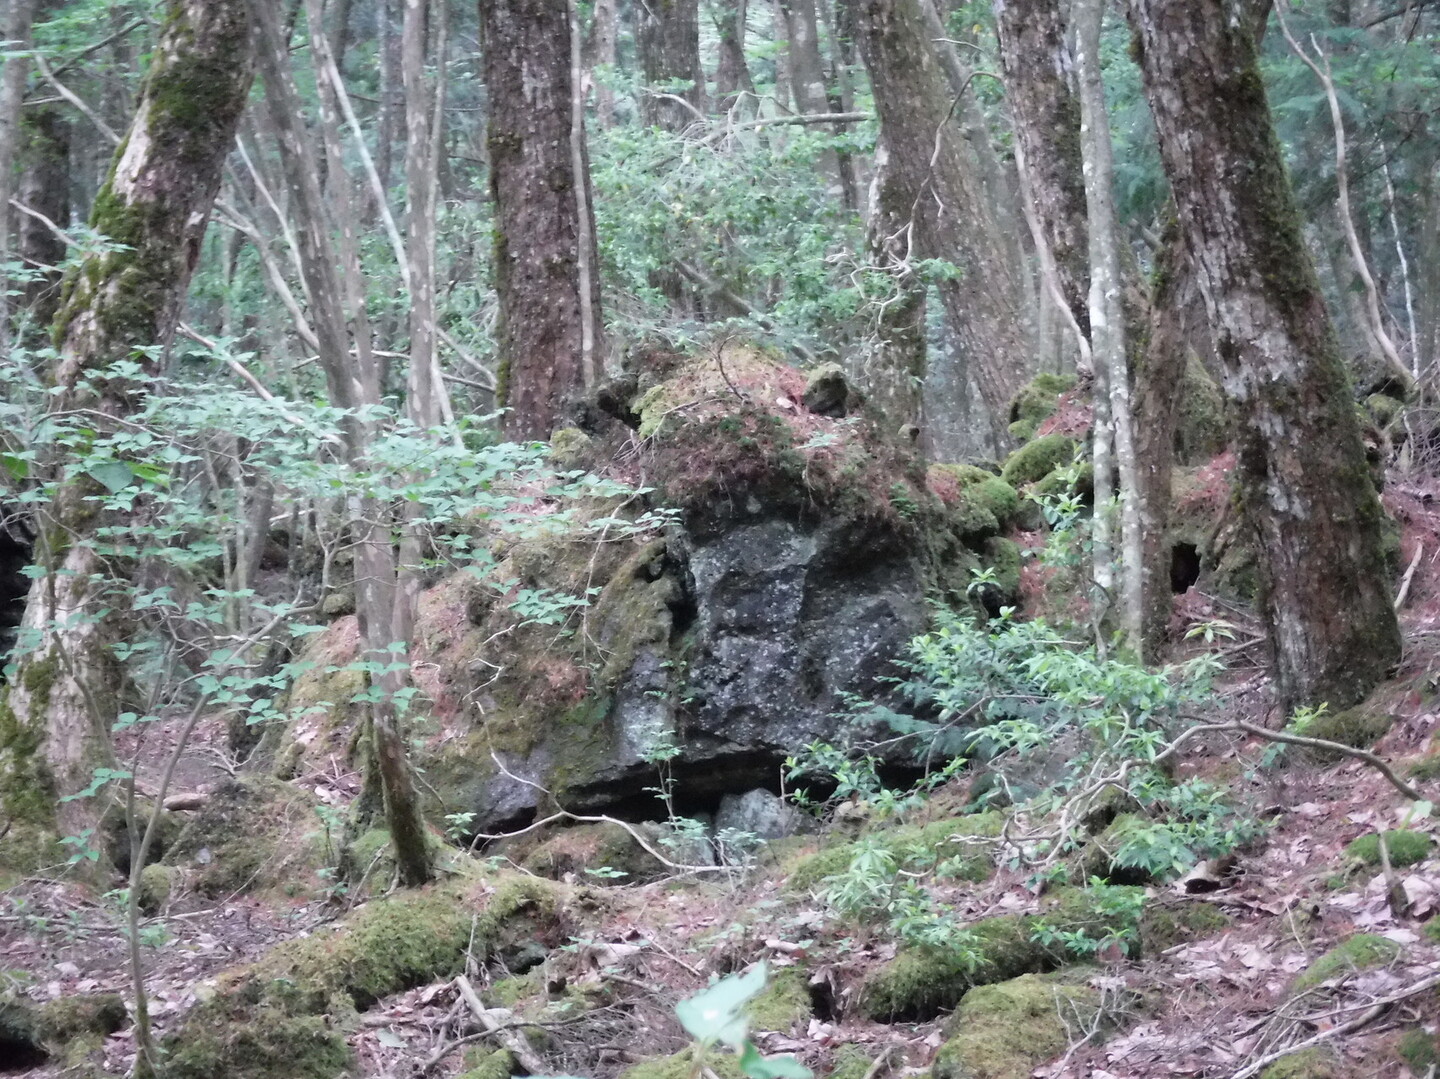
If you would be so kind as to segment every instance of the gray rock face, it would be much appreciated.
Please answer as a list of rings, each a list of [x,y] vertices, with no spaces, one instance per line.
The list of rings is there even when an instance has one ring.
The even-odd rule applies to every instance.
[[[767,789],[758,788],[741,794],[727,794],[722,797],[715,815],[714,830],[717,835],[728,832],[752,835],[761,839],[777,839],[810,831],[814,820]]]
[[[645,789],[657,785],[656,759],[671,745],[680,751],[667,761],[681,809],[712,808],[721,796],[750,790],[752,812],[764,787],[778,787],[783,759],[809,742],[837,738],[844,693],[875,693],[910,639],[925,625],[924,578],[921,561],[894,536],[856,535],[854,527],[746,515],[727,530],[708,527],[699,538],[680,530],[672,539],[666,572],[678,580],[667,643],[641,647],[612,694],[602,730],[580,747],[567,743],[561,730],[524,754],[500,754],[513,778],[500,774],[486,782],[476,805],[478,831],[513,823],[541,804],[542,794],[523,780],[559,793],[567,809],[586,811],[611,809],[642,815],[659,806]],[[778,803],[763,824],[766,833],[785,828]]]

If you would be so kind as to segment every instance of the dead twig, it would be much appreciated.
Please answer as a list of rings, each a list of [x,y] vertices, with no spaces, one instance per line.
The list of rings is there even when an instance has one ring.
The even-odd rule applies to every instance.
[[[454,983],[470,1011],[487,1033],[493,1034],[496,1039],[530,1075],[545,1075],[549,1068],[508,1021],[514,1014],[507,1009],[486,1009],[467,977],[463,974],[457,976]]]
[[[1357,1030],[1374,1021],[1391,1006],[1440,985],[1440,971],[1426,977],[1394,993],[1371,1002],[1360,1015],[1351,1020],[1320,1032],[1304,1041],[1298,1042],[1254,1060],[1233,1075],[1230,1079],[1250,1079],[1277,1061],[1287,1056],[1321,1044],[1328,1040]]]

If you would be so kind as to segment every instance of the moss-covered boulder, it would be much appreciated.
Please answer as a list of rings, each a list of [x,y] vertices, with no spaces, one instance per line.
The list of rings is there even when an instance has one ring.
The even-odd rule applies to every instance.
[[[879,829],[858,841],[828,845],[823,849],[799,859],[789,866],[785,875],[785,889],[792,893],[801,893],[820,886],[826,878],[844,874],[857,856],[877,850],[885,852],[900,869],[913,871],[937,868],[948,878],[980,882],[993,875],[992,845],[982,841],[998,836],[1004,825],[1004,816],[999,811],[937,820],[929,823]]]
[[[531,877],[504,877],[491,888],[463,880],[370,903],[345,922],[315,935],[282,943],[253,964],[221,975],[166,1041],[168,1076],[178,1079],[332,1079],[353,1063],[345,1038],[358,1013],[385,996],[460,970],[468,952],[480,961],[531,962],[564,939],[561,919],[564,894],[558,885]]]
[[[173,867],[159,864],[153,864],[145,867],[140,876],[139,885],[138,904],[140,911],[148,917],[152,917],[162,912],[167,906],[180,875],[179,871]]]
[[[1395,867],[1404,867],[1420,862],[1429,856],[1434,842],[1428,834],[1412,830],[1390,830],[1383,833],[1385,842],[1385,852],[1391,865]],[[1355,839],[1346,848],[1346,856],[1353,861],[1366,866],[1377,866],[1382,864],[1379,833],[1371,833]]]
[[[1368,749],[1381,739],[1395,723],[1396,717],[1386,711],[1363,704],[1333,712],[1325,711],[1311,717],[1297,731],[1305,736],[1339,743],[1354,748]],[[1306,747],[1303,752],[1306,757],[1318,763],[1334,763],[1343,759],[1343,755],[1330,750]]]
[[[1077,446],[1076,442],[1066,435],[1057,432],[1039,437],[1015,450],[1007,459],[1002,470],[1001,478],[1012,487],[1018,489],[1042,480],[1059,468],[1074,461]]]
[[[814,1014],[813,1003],[808,984],[808,975],[803,969],[795,967],[773,969],[764,990],[746,1006],[745,1011],[752,1031],[789,1033],[797,1029],[802,1030]]]
[[[1010,404],[1007,418],[1009,434],[1019,442],[1025,442],[1034,438],[1040,425],[1057,411],[1061,395],[1076,387],[1076,379],[1074,375],[1051,373],[1041,373],[1020,389]]]
[[[1047,973],[1079,957],[1057,934],[1080,932],[1095,941],[1110,936],[1134,940],[1142,890],[1116,886],[1106,889],[1103,899],[1086,889],[1061,889],[1041,914],[992,916],[967,926],[964,949],[905,949],[866,980],[860,994],[861,1010],[869,1017],[881,1022],[925,1020],[955,1006],[972,987],[1006,981],[1030,973]],[[1134,899],[1135,903],[1118,903],[1117,899]]]
[[[1225,450],[1230,439],[1225,399],[1219,387],[1203,366],[1192,356],[1187,364],[1181,391],[1178,398],[1174,438],[1175,463],[1183,466],[1204,464]]]
[[[936,1056],[932,1071],[934,1079],[1029,1079],[1036,1067],[1065,1053],[1075,1029],[1104,1031],[1118,1026],[1124,1012],[1124,1001],[1107,998],[1085,982],[1091,971],[1079,970],[1043,975],[1029,974],[1004,982],[969,989],[945,1027],[946,1040]]]
[[[1139,924],[1139,932],[1142,951],[1148,955],[1158,954],[1172,947],[1208,938],[1222,933],[1233,924],[1231,917],[1214,904],[1197,901],[1173,902],[1153,902],[1147,903]]]
[[[208,898],[222,898],[244,891],[280,891],[296,895],[309,894],[321,886],[318,870],[327,863],[324,829],[315,811],[315,802],[296,786],[260,775],[247,775],[221,785],[185,825],[161,864],[182,870],[191,889]]]
[[[596,883],[634,884],[656,879],[666,875],[668,868],[643,848],[632,833],[618,824],[602,823],[578,825],[561,829],[546,838],[524,856],[522,864],[527,870],[555,880],[571,877]],[[646,837],[651,846],[662,850],[658,834]]]
[[[1292,992],[1297,993],[1316,987],[1328,981],[1361,971],[1389,964],[1398,959],[1403,950],[1400,944],[1385,937],[1373,934],[1356,934],[1315,959],[1292,983]]]
[[[927,488],[944,504],[947,521],[957,534],[968,540],[982,541],[1005,531],[1011,526],[1020,508],[1020,498],[1014,487],[993,473],[974,465],[937,463],[929,466],[926,476]]]
[[[123,999],[117,994],[76,994],[37,1004],[14,995],[0,995],[0,1066],[36,1067],[51,1061],[72,1068],[79,1067],[87,1056],[102,1046],[104,1038],[128,1025],[129,1017]]]

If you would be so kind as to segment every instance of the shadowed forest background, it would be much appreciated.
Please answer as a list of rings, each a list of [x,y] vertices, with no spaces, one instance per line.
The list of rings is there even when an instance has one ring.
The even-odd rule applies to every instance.
[[[1440,582],[1440,10],[1428,0],[480,0],[8,0],[0,8],[0,922],[0,1076],[255,1077],[582,1075],[603,1079],[1007,1079],[1184,1075],[1218,1079],[1433,1079],[1440,1062],[1440,859],[1432,857]]]

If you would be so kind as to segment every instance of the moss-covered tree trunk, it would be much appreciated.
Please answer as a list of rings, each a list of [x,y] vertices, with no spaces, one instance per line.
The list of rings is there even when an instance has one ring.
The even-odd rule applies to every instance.
[[[70,276],[53,331],[59,354],[52,408],[59,413],[87,409],[99,426],[121,420],[139,408],[144,387],[106,375],[116,361],[134,360],[143,375],[156,375],[179,316],[229,148],[249,91],[253,73],[246,6],[242,0],[176,0],[170,6],[142,88],[135,118],[94,205],[90,225],[124,247],[91,256]],[[98,484],[78,468],[57,475],[55,498],[41,510],[37,552],[40,570],[29,592],[13,678],[0,711],[0,801],[13,824],[75,835],[96,823],[99,807],[94,798],[54,804],[53,800],[86,788],[95,766],[109,760],[108,731],[118,711],[121,670],[108,649],[116,635],[124,597],[107,594],[124,570],[100,556],[96,531],[113,521],[97,507]]]
[[[1277,693],[1283,704],[1328,702],[1340,707],[1362,699],[1398,660],[1401,644],[1381,547],[1382,510],[1365,461],[1352,393],[1330,318],[1317,282],[1260,77],[1253,22],[1219,0],[1131,0],[1130,16],[1165,167],[1175,196],[1181,229],[1200,284],[1237,423],[1239,496],[1262,553],[1263,611],[1275,659]]]
[[[1025,320],[1020,309],[1020,284],[973,163],[951,114],[952,96],[918,0],[856,0],[856,40],[869,75],[888,157],[889,185],[897,204],[907,203],[898,237],[912,259],[945,259],[959,266],[959,277],[941,282],[938,289],[951,327],[1002,442],[1006,440],[1003,424],[1010,400],[1029,374],[1030,362]]]
[[[595,371],[586,371],[586,325],[601,327],[599,287],[593,268],[598,265],[585,149],[572,112],[575,75],[572,58],[570,21],[565,0],[487,0],[480,4],[489,110],[487,140],[491,162],[490,184],[495,207],[495,269],[499,306],[498,349],[501,367],[500,403],[508,408],[504,431],[513,439],[545,438],[565,421],[571,406]],[[581,272],[586,261],[592,272]]]

